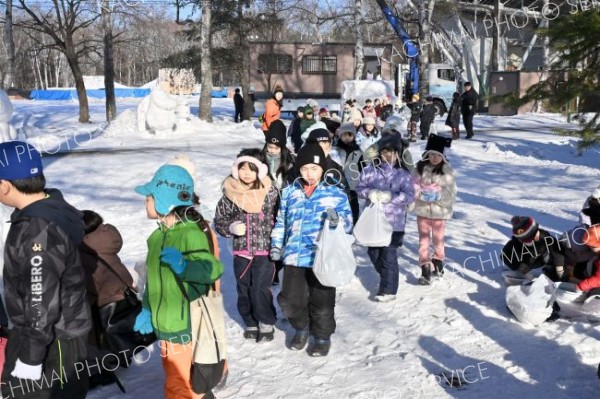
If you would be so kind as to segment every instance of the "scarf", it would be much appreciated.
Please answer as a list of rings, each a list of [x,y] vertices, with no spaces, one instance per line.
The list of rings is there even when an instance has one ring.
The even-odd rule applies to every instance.
[[[265,177],[261,182],[264,187],[257,189],[249,189],[243,185],[240,181],[230,176],[225,179],[223,183],[223,192],[226,197],[243,210],[248,213],[260,213],[262,209],[265,199],[272,185],[270,177]]]

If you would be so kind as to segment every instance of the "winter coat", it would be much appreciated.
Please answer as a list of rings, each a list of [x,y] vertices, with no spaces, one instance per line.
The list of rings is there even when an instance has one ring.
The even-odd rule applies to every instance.
[[[539,268],[546,265],[559,266],[564,266],[565,262],[564,256],[555,238],[550,235],[550,233],[543,229],[539,229],[539,240],[533,242],[531,246],[526,245],[515,237],[513,236],[502,249],[502,259],[505,265],[511,269],[522,273],[526,273],[533,269]]]
[[[408,205],[414,201],[414,189],[410,173],[404,169],[396,167],[382,161],[382,162],[367,166],[362,172],[360,176],[356,191],[359,197],[367,199],[370,191],[375,190],[387,191],[391,193],[392,198],[390,202],[384,204],[384,208],[385,214],[394,231],[405,231],[406,209]]]
[[[348,145],[340,140],[334,149],[340,162],[340,164],[343,168],[344,175],[348,183],[349,189],[355,191],[360,176],[359,163],[363,152],[355,141]]]
[[[446,161],[442,166],[443,174],[433,174],[433,165],[426,163],[420,176],[416,167],[413,172],[416,186],[416,198],[415,205],[413,210],[416,215],[431,219],[449,219],[452,217],[457,191],[453,169]],[[441,200],[434,202],[425,202],[420,197],[421,190],[434,183],[441,188]]]
[[[99,307],[114,302],[124,299],[124,291],[128,286],[131,287],[133,283],[133,279],[127,268],[121,261],[118,254],[123,245],[123,240],[118,230],[113,225],[107,224],[103,224],[94,231],[86,235],[83,242],[80,246],[80,253],[82,263],[87,275],[87,292],[91,299],[91,303]],[[111,269],[104,262],[110,265]]]
[[[168,265],[160,261],[160,254],[165,247],[172,247],[182,252],[187,263],[185,270],[179,277],[187,292],[188,297],[192,300],[206,294],[211,284],[221,277],[223,270],[223,266],[210,252],[210,246],[206,235],[200,228],[194,220],[179,222],[172,226],[168,227],[161,225],[151,234],[147,241],[148,251],[146,260],[147,270],[147,277],[146,286],[143,297],[143,307],[151,311],[153,329],[159,340],[168,340],[174,343],[185,343],[190,336],[189,304],[181,291],[174,273]]]
[[[446,125],[452,128],[458,128],[460,124],[460,115],[461,117],[460,106],[459,101],[453,99],[449,109],[448,115],[444,125]]]
[[[600,288],[600,257],[594,261],[594,268],[593,275],[590,277],[581,281],[577,284],[577,288],[582,291],[589,291],[596,288]]]
[[[216,230],[219,235],[228,238],[233,237],[233,254],[247,256],[268,255],[270,247],[270,238],[277,208],[278,200],[278,191],[276,187],[272,186],[270,177],[266,177],[263,181],[264,188],[260,190],[248,190],[243,194],[243,198],[240,202],[240,195],[236,195],[232,192],[232,188],[239,189],[239,181],[230,176],[225,181],[223,189],[224,195],[218,202],[214,221]],[[246,224],[246,234],[242,236],[233,236],[229,227],[235,222],[240,222]],[[259,212],[251,212],[248,208],[249,202],[255,207],[260,201],[262,205]]]
[[[336,186],[342,190],[349,196],[349,185],[346,179],[343,168],[338,162],[334,161],[332,157],[329,154],[326,158],[327,169],[324,172],[324,176],[323,180],[328,184],[326,185]],[[294,167],[290,172],[288,176],[288,180],[290,184],[293,184],[294,182],[302,180],[300,172],[298,167]]]
[[[301,135],[306,132],[306,130],[316,123],[317,122],[315,119],[311,119],[303,118],[300,122],[300,133]]]
[[[364,131],[364,127],[361,127],[358,131],[356,137],[356,143],[360,146],[361,151],[365,151],[368,147],[377,142],[382,137],[379,131],[375,126],[369,135]]]
[[[34,202],[19,210],[15,210],[11,216],[11,223],[4,249],[4,268],[3,272],[5,305],[12,325],[11,345],[18,349],[18,358],[24,363],[31,365],[42,364],[47,356],[49,347],[58,340],[65,340],[71,338],[85,338],[92,326],[90,310],[85,292],[86,282],[85,272],[82,266],[78,248],[84,236],[82,213],[66,202],[60,192],[55,189],[48,189],[46,198]]]
[[[286,136],[290,137],[292,143],[294,148],[294,152],[297,153],[302,146],[303,145],[303,141],[301,137],[302,133],[300,126],[302,119],[296,116],[291,122]]]
[[[463,92],[460,98],[461,102],[461,112],[464,114],[473,114],[476,112],[478,99],[478,93],[472,88],[468,91]]]
[[[363,106],[362,113],[363,117],[372,117],[374,121],[375,119],[376,121],[377,115],[374,107],[371,106],[370,108],[364,107]]]
[[[272,158],[265,150],[264,154],[266,163],[269,169],[269,175],[271,178],[273,185],[279,190],[287,186],[289,181],[288,178],[293,169],[295,158],[294,154],[290,154],[290,161],[288,166],[286,170],[281,169],[281,154],[278,154]]]
[[[262,122],[261,129],[265,132],[267,132],[270,125],[273,121],[280,119],[281,114],[280,109],[281,111],[282,104],[273,97],[266,101],[263,123]]]
[[[423,106],[421,113],[420,119],[422,124],[429,124],[433,123],[434,120],[437,112],[437,109],[433,103],[434,102],[426,101]]]
[[[350,109],[345,109],[343,110],[341,120],[342,118],[342,123],[351,122],[352,122],[352,108],[348,108]]]
[[[238,93],[235,93],[233,97],[234,105],[236,110],[243,110],[244,104],[244,100],[242,96]]]
[[[558,239],[559,247],[564,255],[565,261],[565,266],[574,266],[580,263],[587,262],[596,257],[596,253],[593,252],[589,246],[585,245],[584,235],[586,231],[586,225],[579,225],[574,228],[562,234]]]
[[[323,181],[317,185],[310,196],[306,195],[302,180],[299,179],[282,191],[280,205],[276,223],[271,236],[271,248],[282,248],[282,260],[285,265],[312,268],[315,259],[316,249],[316,243],[319,233],[323,228],[328,208],[333,208],[338,214],[340,223],[344,223],[345,232],[349,233],[353,227],[351,210],[347,196],[342,190]]]
[[[423,108],[423,104],[420,100],[418,101],[414,101],[410,103],[407,104],[407,106],[410,110],[411,111],[410,122],[417,122],[420,120],[420,116]]]
[[[367,165],[373,163],[375,159],[378,159],[379,153],[379,142],[376,142],[363,151],[362,158],[359,165],[361,170]],[[415,167],[415,163],[413,161],[412,156],[408,147],[410,143],[406,140],[402,138],[404,147],[403,148],[401,160],[403,166],[412,174]]]

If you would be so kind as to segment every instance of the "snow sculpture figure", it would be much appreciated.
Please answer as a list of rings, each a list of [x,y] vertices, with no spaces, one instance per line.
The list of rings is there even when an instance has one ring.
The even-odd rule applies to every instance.
[[[175,111],[178,105],[177,98],[159,89],[155,89],[152,93],[141,101],[138,107],[138,130],[147,131],[154,133],[156,137],[163,138],[167,138],[176,128],[177,116]]]
[[[13,107],[11,102],[7,95],[4,91],[0,90],[0,142],[4,142],[8,141],[15,140],[17,136],[15,128],[9,123],[12,117],[13,111]]]

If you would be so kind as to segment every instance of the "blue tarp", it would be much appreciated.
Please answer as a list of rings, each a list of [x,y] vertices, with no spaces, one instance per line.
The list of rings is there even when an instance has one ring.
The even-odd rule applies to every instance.
[[[77,100],[77,94],[75,89],[68,89],[66,90],[33,90],[30,95],[30,99],[35,100]],[[147,96],[152,91],[149,89],[135,89],[115,88],[115,96],[118,98],[138,98]],[[95,90],[86,90],[88,98],[105,99],[105,90],[101,89],[97,89]]]
[[[211,97],[216,98],[227,98],[228,96],[228,91],[226,87],[225,89],[221,90],[213,90],[211,93]]]

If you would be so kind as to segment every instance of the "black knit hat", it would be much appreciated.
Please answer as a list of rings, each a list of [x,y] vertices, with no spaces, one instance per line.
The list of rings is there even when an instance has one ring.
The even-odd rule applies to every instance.
[[[298,170],[303,166],[309,164],[315,164],[320,165],[324,173],[327,169],[327,164],[325,155],[320,145],[316,143],[307,143],[300,149],[297,155],[295,164]]]
[[[539,229],[539,225],[537,223],[532,217],[522,216],[514,216],[511,220],[513,236],[519,240],[523,242],[529,242],[533,241]]]
[[[450,148],[452,140],[451,138],[444,137],[434,134],[430,134],[426,146],[425,151],[434,151],[439,153],[443,156],[446,148]]]
[[[330,134],[328,130],[323,128],[317,128],[313,130],[312,130],[309,135],[306,141],[307,143],[330,142],[331,142],[331,138]]]
[[[265,140],[267,144],[275,144],[282,148],[286,146],[287,137],[286,132],[286,128],[283,122],[279,119],[274,121],[270,124],[267,132],[265,136]]]
[[[400,135],[387,134],[381,138],[378,143],[378,152],[380,153],[384,150],[389,150],[397,152],[401,156],[403,152],[403,144]]]

